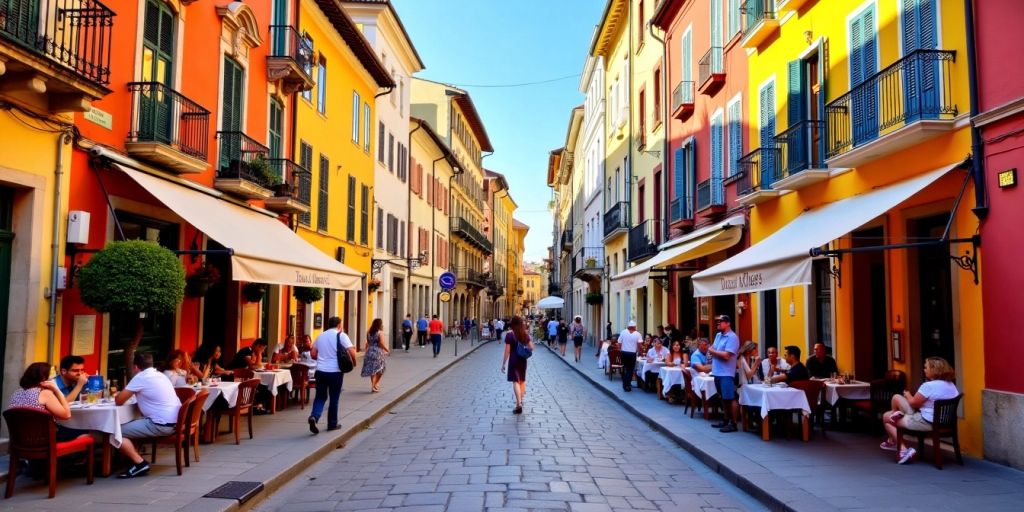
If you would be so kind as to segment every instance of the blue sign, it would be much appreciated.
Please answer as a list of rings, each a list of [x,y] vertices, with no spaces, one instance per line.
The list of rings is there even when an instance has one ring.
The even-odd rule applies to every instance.
[[[456,277],[454,273],[448,272],[444,272],[439,276],[438,281],[441,288],[447,290],[454,289],[456,285]]]

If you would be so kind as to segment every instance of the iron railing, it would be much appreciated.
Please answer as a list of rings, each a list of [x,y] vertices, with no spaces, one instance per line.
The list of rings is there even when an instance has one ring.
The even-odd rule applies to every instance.
[[[163,84],[158,82],[132,82],[127,85],[132,95],[132,123],[127,142],[156,142],[171,146],[185,154],[205,161],[208,155],[209,111],[198,104]]]
[[[591,269],[596,270],[601,270],[604,266],[604,247],[580,247],[574,255],[575,267],[578,270],[582,269],[587,270]]]
[[[628,229],[630,226],[630,206],[628,202],[621,201],[612,205],[604,214],[603,220],[604,224],[604,236],[607,236],[616,231],[622,229]]]
[[[675,197],[670,201],[670,222],[675,222],[687,220],[692,220],[694,215],[692,197],[688,195],[685,196]]]
[[[776,19],[774,0],[746,0],[741,10],[745,16],[744,31],[745,34],[752,31],[762,22],[767,20]]]
[[[293,60],[306,75],[311,77],[313,49],[310,43],[295,27],[284,25],[271,25],[270,31],[271,44],[269,58],[284,58]]]
[[[562,231],[561,236],[561,248],[564,250],[571,250],[573,243],[573,229],[569,228]]]
[[[825,168],[824,159],[825,123],[821,120],[805,120],[796,123],[777,135],[775,139],[780,151],[782,177],[789,176],[810,168],[817,169]]]
[[[743,174],[737,181],[737,195],[744,195],[763,190],[771,190],[774,183],[781,178],[781,159],[779,147],[761,148],[755,150],[741,158],[737,162]]]
[[[703,86],[714,74],[724,74],[723,48],[719,47],[712,47],[699,59],[698,72],[699,83]]]
[[[249,181],[265,188],[271,188],[280,182],[280,178],[272,171],[268,163],[269,149],[255,140],[241,132],[235,131],[219,131],[216,136],[220,141],[220,151],[217,178],[228,179],[243,179]]]
[[[631,261],[642,258],[652,256],[658,252],[658,247],[662,233],[662,221],[659,219],[648,219],[631,228],[630,228],[628,240],[628,260]]]
[[[955,52],[947,50],[932,50],[918,49],[853,87],[850,91],[828,104],[825,109],[828,126],[827,158],[833,157],[876,139],[885,130],[926,119],[951,119],[957,115],[958,109],[954,103],[951,82],[952,64],[955,60]]]
[[[464,267],[451,267],[450,270],[456,275],[457,281],[464,284],[483,288],[488,284],[485,273],[479,270],[469,267],[462,266]]]
[[[684,105],[692,105],[694,102],[694,88],[695,86],[693,81],[680,81],[673,90],[672,97],[672,111],[674,112]]]
[[[308,207],[310,206],[311,192],[311,172],[295,162],[289,159],[277,158],[272,158],[267,161],[272,172],[278,175],[286,187],[280,187],[275,194],[278,197],[289,197]]]
[[[451,220],[451,229],[452,233],[458,235],[467,241],[475,245],[482,250],[489,254],[493,251],[493,246],[492,242],[466,219],[462,217],[453,217]]]
[[[713,206],[725,206],[725,200],[723,178],[713,177],[698,183],[696,192],[697,204],[697,210],[700,211]]]

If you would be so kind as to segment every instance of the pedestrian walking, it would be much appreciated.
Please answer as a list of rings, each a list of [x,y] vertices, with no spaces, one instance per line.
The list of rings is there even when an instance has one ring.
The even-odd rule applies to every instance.
[[[408,352],[413,331],[413,325],[411,315],[407,313],[405,318],[402,323],[402,333],[404,349],[405,352]]]
[[[428,327],[431,340],[433,347],[433,357],[436,358],[440,351],[442,340],[444,327],[443,323],[439,320],[437,314],[433,315]]]
[[[510,332],[505,335],[505,349],[502,361],[501,372],[505,373],[507,364],[507,380],[513,384],[513,389],[516,400],[516,405],[514,409],[514,414],[521,414],[526,390],[526,382],[527,360],[518,354],[517,345],[521,344],[526,346],[530,351],[534,350],[534,343],[527,331],[525,323],[521,317],[513,316],[509,323]]]
[[[627,392],[631,392],[632,388],[632,379],[635,372],[638,346],[641,344],[642,336],[636,329],[636,321],[630,320],[627,325],[627,329],[623,330],[620,334],[618,340],[620,344],[620,360],[623,366],[622,371],[622,379],[623,389]]]
[[[500,318],[498,318],[495,323],[496,339],[501,340],[506,326],[504,320]]]
[[[557,330],[559,323],[556,319],[552,317],[546,324],[546,328],[548,347],[552,346],[555,342],[557,338]]]
[[[320,433],[317,424],[329,399],[328,409],[327,430],[331,431],[339,429],[338,416],[339,403],[343,382],[343,375],[338,364],[338,350],[347,350],[351,361],[356,361],[356,350],[348,336],[340,330],[341,319],[337,316],[328,318],[327,329],[316,338],[311,349],[311,357],[317,361],[316,378],[316,391],[312,411],[308,419],[309,429],[314,434]]]
[[[380,381],[384,373],[386,366],[386,359],[390,352],[387,347],[384,334],[382,330],[383,321],[379,318],[375,318],[372,322],[367,335],[367,350],[364,356],[361,377],[370,377],[371,387],[371,393],[376,393],[380,391]]]
[[[558,342],[560,354],[564,358],[568,341],[569,330],[564,320],[559,319],[556,330],[556,334]]]
[[[576,315],[573,324],[571,328],[571,332],[574,348],[575,362],[579,363],[581,359],[582,350],[585,334],[585,329],[583,325],[581,316]]]
[[[421,348],[425,346],[427,342],[428,332],[428,327],[429,323],[427,318],[425,314],[422,314],[416,323],[418,346]]]

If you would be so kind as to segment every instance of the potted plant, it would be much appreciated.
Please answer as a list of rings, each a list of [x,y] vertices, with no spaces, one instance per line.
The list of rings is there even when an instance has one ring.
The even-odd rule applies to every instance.
[[[187,296],[196,298],[205,296],[211,286],[221,281],[221,276],[218,268],[213,264],[206,262],[199,267],[191,274],[187,276],[185,292]]]
[[[264,297],[267,291],[267,285],[260,283],[254,283],[250,282],[243,286],[241,291],[243,296],[247,302],[260,302]]]
[[[603,303],[603,294],[600,292],[589,292],[585,294],[585,302],[590,305],[599,305]]]
[[[149,312],[158,314],[173,313],[183,298],[185,274],[177,255],[168,249],[148,241],[112,241],[102,250],[93,255],[90,259],[78,272],[82,303],[100,312],[123,313],[135,315],[136,319],[134,334],[124,352],[126,365],[130,368],[136,351],[143,336],[143,316]]]
[[[378,278],[371,278],[368,282],[368,289],[370,293],[376,292],[380,288],[381,284],[381,280]]]
[[[303,287],[299,286],[294,288],[293,293],[295,299],[306,304],[310,304],[322,300],[323,296],[323,289],[318,287]]]
[[[585,264],[586,268],[595,268],[596,266],[596,261],[597,261],[595,257],[587,257],[585,260]]]
[[[250,178],[261,181],[262,186],[270,189],[274,189],[282,183],[280,175],[270,166],[268,161],[261,155],[258,155],[247,164]]]

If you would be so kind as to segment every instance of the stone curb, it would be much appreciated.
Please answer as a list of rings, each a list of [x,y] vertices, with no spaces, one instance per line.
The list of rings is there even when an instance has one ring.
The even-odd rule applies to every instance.
[[[399,404],[421,389],[423,385],[432,381],[481,347],[494,340],[483,340],[468,350],[424,380],[417,386],[409,389],[386,404],[368,417],[350,426],[334,437],[327,439],[324,445],[302,457],[263,481],[264,489],[243,505],[234,500],[215,498],[200,498],[179,509],[179,511],[198,512],[222,512],[250,510],[267,498],[274,492],[287,484],[304,470],[337,449],[343,448],[350,439],[370,427],[373,423]]]
[[[721,463],[713,456],[672,431],[668,428],[640,411],[615,393],[599,383],[592,377],[559,355],[556,350],[543,344],[552,353],[567,366],[582,376],[599,390],[617,402],[633,415],[643,420],[645,424],[674,441],[679,446],[691,454],[707,467],[744,492],[748,494],[771,510],[781,512],[796,512],[796,510],[775,497],[771,493],[757,485],[728,466]]]

